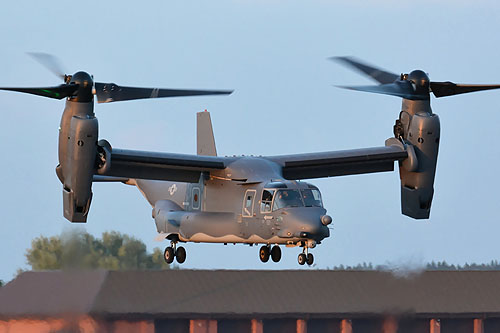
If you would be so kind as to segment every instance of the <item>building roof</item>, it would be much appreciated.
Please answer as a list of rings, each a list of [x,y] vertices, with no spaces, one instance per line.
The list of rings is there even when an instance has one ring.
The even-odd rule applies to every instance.
[[[87,314],[104,317],[127,316],[165,318],[200,317],[223,318],[234,317],[290,317],[300,315],[307,317],[336,318],[386,314],[408,314],[425,317],[434,316],[496,316],[500,315],[500,271],[429,271],[404,277],[398,277],[389,272],[371,271],[288,270],[272,271],[204,270],[180,270],[158,271],[103,271],[81,272],[56,271],[46,272],[25,272],[0,289],[0,317],[15,317],[26,316],[49,317],[71,314]]]

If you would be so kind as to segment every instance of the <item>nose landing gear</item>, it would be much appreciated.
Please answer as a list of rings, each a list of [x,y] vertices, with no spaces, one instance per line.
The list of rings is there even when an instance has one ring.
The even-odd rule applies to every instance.
[[[310,253],[308,252],[308,248],[306,244],[304,247],[303,245],[303,253],[300,253],[298,256],[298,262],[300,265],[304,265],[306,262],[310,267],[314,262],[314,256]]]
[[[174,260],[174,258],[176,259],[179,264],[181,264],[185,262],[186,258],[186,250],[182,247],[181,246],[177,248],[176,246],[177,242],[173,241],[171,241],[171,245],[170,246],[165,248],[164,255],[164,259],[167,264],[171,264]]]

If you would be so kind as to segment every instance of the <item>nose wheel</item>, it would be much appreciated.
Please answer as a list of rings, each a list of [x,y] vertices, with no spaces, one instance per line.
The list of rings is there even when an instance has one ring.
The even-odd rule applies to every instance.
[[[303,248],[303,253],[300,253],[298,256],[298,261],[299,265],[303,265],[307,263],[307,265],[311,266],[314,262],[314,255],[308,252],[308,248],[309,247],[305,246]]]
[[[302,253],[298,255],[298,262],[300,265],[304,265],[306,263],[307,259],[306,255],[303,253]]]
[[[313,264],[314,262],[314,257],[310,252],[307,256],[307,263],[309,266]]]
[[[172,241],[170,246],[165,248],[164,255],[164,259],[167,264],[171,264],[174,260],[174,258],[176,259],[179,264],[181,264],[185,262],[186,258],[186,251],[182,246],[176,247],[176,242]]]

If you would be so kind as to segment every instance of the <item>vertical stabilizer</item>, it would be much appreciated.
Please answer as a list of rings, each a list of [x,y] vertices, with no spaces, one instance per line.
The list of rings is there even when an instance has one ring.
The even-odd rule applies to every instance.
[[[205,110],[204,112],[197,112],[197,155],[212,156],[217,156],[215,142],[211,120],[210,113]]]

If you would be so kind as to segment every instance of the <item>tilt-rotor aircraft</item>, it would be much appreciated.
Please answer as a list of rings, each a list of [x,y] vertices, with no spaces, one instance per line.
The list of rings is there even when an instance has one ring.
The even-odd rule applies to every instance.
[[[197,113],[197,155],[115,149],[108,141],[98,139],[98,122],[94,112],[94,95],[99,103],[149,98],[201,95],[230,94],[230,91],[175,90],[126,87],[111,83],[94,82],[93,77],[84,71],[65,76],[58,67],[54,58],[45,54],[33,54],[35,58],[64,79],[64,84],[55,87],[23,88],[0,88],[7,90],[66,100],[59,132],[59,164],[55,170],[63,186],[63,216],[71,222],[86,222],[91,203],[93,182],[120,182],[138,187],[152,207],[152,213],[160,238],[170,240],[170,246],[166,247],[164,257],[167,263],[186,261],[186,250],[177,243],[190,242],[261,244],[259,255],[261,262],[267,262],[270,256],[275,263],[281,260],[280,245],[303,248],[297,259],[300,265],[313,264],[314,257],[309,251],[329,236],[332,219],[324,208],[319,188],[302,180],[317,178],[390,171],[394,171],[394,162],[398,160],[401,183],[401,213],[416,219],[429,219],[440,136],[440,124],[438,116],[432,112],[430,105],[430,92],[439,97],[490,89],[498,89],[500,85],[470,85],[430,81],[428,75],[420,70],[398,75],[369,66],[349,57],[333,58],[367,75],[380,84],[374,86],[344,87],[350,89],[397,96],[403,99],[401,111],[394,127],[394,136],[385,141],[385,146],[361,149],[273,156],[218,157],[209,112]]]

